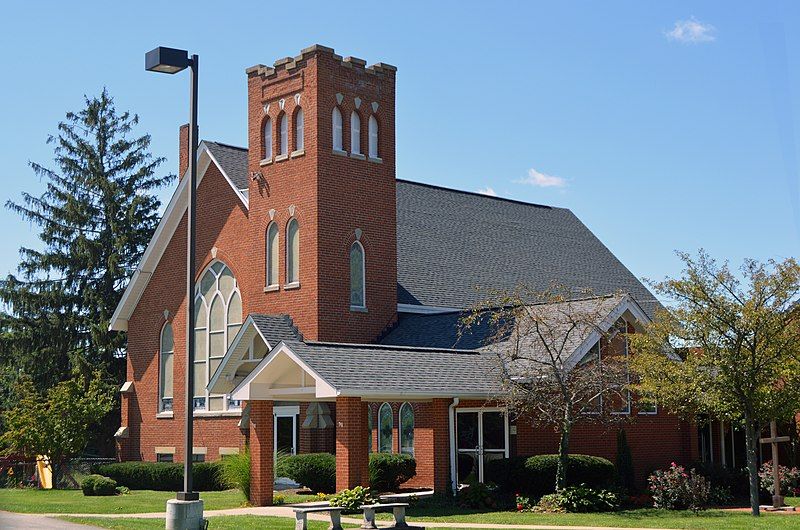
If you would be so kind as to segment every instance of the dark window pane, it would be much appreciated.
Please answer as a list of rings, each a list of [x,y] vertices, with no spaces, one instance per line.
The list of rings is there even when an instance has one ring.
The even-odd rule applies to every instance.
[[[505,423],[503,413],[499,412],[483,412],[483,449],[505,449]]]
[[[463,412],[457,414],[457,440],[459,449],[475,449],[478,445],[478,412]]]

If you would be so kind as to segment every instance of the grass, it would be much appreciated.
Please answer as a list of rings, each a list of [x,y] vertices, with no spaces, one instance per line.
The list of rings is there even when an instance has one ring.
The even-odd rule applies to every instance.
[[[9,511],[23,513],[86,513],[91,514],[164,512],[167,500],[175,496],[175,492],[168,492],[145,490],[132,490],[129,494],[105,497],[85,497],[80,490],[46,490],[1,488],[0,493],[0,508]],[[213,510],[239,507],[244,504],[245,499],[241,492],[236,490],[205,492],[201,494],[206,510]]]
[[[209,518],[209,530],[295,530],[295,520],[288,518],[253,516],[220,516]],[[163,530],[165,526],[165,519],[115,519],[63,517],[59,519],[71,522],[90,525],[113,530]],[[308,520],[309,530],[327,530],[330,523]],[[344,528],[356,528],[357,526],[344,524]]]

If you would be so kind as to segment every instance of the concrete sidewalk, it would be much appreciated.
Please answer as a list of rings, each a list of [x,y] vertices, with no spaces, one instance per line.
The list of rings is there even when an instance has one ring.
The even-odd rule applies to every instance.
[[[481,523],[416,521],[416,523],[427,528],[520,530],[669,530],[667,529],[615,527],[571,526],[545,525],[514,525]],[[229,516],[246,515],[280,517],[294,519],[293,505],[278,506],[239,508],[205,511],[204,516],[210,518],[221,516]],[[40,517],[70,517],[109,518],[113,519],[130,518],[157,519],[165,517],[165,513],[161,512],[153,513],[123,514],[82,514],[78,513],[46,514],[36,514]],[[359,525],[363,522],[361,518],[343,517],[342,522],[348,524],[355,524]],[[329,521],[328,515],[322,514],[309,514],[309,519],[321,521]],[[388,520],[380,520],[376,522],[379,527],[390,527],[393,523]],[[413,517],[409,517],[408,521],[412,526],[415,522]]]
[[[97,527],[73,523],[54,519],[44,515],[34,514],[22,514],[3,511],[0,511],[0,528],[4,530],[93,530]]]

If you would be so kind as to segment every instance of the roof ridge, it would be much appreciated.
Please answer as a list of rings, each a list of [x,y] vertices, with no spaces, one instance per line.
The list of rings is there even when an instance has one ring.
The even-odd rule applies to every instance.
[[[305,344],[311,346],[336,347],[375,349],[386,349],[402,351],[437,352],[455,353],[458,354],[483,355],[484,353],[477,350],[470,350],[446,348],[420,347],[381,344],[367,343],[343,343],[319,341],[301,341]]]
[[[518,204],[527,206],[531,206],[539,208],[557,210],[568,210],[568,208],[559,207],[535,203],[514,199],[496,196],[488,195],[482,193],[447,187],[440,185],[414,181],[406,179],[396,178],[396,182],[408,184],[451,192],[464,194],[482,198],[490,199]]]
[[[230,144],[213,140],[205,139],[204,139],[200,142],[211,143],[224,147],[226,147],[242,151],[248,151],[250,150],[246,147],[237,146]]]

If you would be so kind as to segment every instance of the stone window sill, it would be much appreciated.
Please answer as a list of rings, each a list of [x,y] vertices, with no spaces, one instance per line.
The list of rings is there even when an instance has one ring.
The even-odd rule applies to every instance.
[[[366,159],[365,155],[358,153],[350,153],[350,158],[353,158],[359,160],[364,160]]]
[[[163,411],[156,414],[156,418],[159,419],[171,419],[175,416],[173,411]]]
[[[264,159],[259,162],[259,164],[261,167],[269,165],[273,163],[273,159],[271,158],[267,159]]]
[[[283,287],[284,290],[292,290],[299,289],[300,287],[300,283],[299,281],[297,282],[293,282],[285,284]]]
[[[346,157],[348,156],[348,153],[345,151],[336,149],[332,149],[334,150],[332,151],[334,155]]]
[[[269,285],[265,287],[264,287],[263,291],[266,292],[274,292],[279,291],[280,287],[278,284],[274,284],[276,285]]]
[[[296,150],[291,153],[291,158],[296,158],[301,157],[305,155],[305,153],[304,149],[300,149],[302,150]]]
[[[194,411],[193,417],[197,418],[198,417],[241,417],[241,410],[232,410],[230,411]]]
[[[367,313],[368,311],[366,307],[364,306],[350,306],[350,311],[353,312],[358,312]]]
[[[370,157],[369,156],[368,161],[373,163],[382,164],[383,162],[384,161],[380,158],[378,157]]]
[[[277,162],[281,162],[287,160],[288,160],[289,156],[288,154],[284,154],[276,157],[275,157],[274,161]]]

